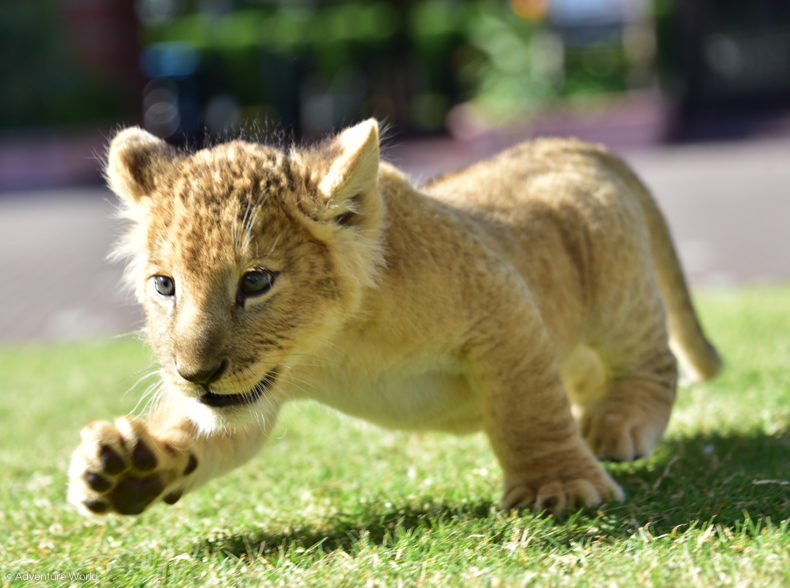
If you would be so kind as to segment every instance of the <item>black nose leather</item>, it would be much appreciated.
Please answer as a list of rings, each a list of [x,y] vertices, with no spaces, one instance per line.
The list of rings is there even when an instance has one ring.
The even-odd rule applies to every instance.
[[[203,370],[196,370],[192,371],[180,366],[177,367],[177,371],[182,378],[193,383],[204,386],[212,383],[218,380],[225,372],[228,366],[228,361],[224,359],[221,363],[211,368]]]

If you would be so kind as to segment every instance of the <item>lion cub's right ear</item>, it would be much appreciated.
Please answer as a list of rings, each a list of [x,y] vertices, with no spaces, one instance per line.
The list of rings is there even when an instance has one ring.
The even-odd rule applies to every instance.
[[[176,150],[161,139],[137,127],[131,127],[119,132],[111,142],[105,174],[110,188],[120,198],[130,203],[136,203],[153,191],[157,183],[157,179],[167,172],[178,155]]]

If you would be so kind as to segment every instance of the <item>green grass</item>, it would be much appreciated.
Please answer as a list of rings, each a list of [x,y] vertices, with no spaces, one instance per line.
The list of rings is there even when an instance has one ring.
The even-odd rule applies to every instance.
[[[531,513],[507,514],[496,509],[501,474],[483,436],[457,437],[386,432],[311,404],[294,405],[285,413],[268,447],[248,465],[186,497],[174,507],[158,506],[136,518],[86,519],[65,504],[66,468],[80,428],[89,421],[132,411],[144,387],[133,374],[151,365],[151,353],[133,338],[89,343],[0,349],[0,572],[3,586],[96,585],[145,586],[238,585],[319,586],[790,586],[790,287],[705,292],[698,297],[703,320],[727,361],[727,369],[715,382],[682,391],[667,435],[650,460],[607,466],[629,495],[624,503],[574,513],[563,521]],[[82,573],[93,577],[81,580],[23,579],[22,574]]]

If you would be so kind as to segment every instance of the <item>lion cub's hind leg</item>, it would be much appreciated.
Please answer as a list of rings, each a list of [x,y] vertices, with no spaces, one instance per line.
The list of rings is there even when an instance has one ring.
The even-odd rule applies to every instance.
[[[675,358],[669,350],[663,312],[659,304],[651,320],[645,320],[644,314],[634,321],[624,321],[632,329],[621,337],[611,336],[597,349],[603,369],[602,384],[581,389],[587,394],[576,399],[571,392],[571,400],[580,408],[578,417],[582,433],[591,450],[600,458],[618,461],[628,461],[649,456],[662,436],[667,425],[676,394],[677,370]],[[617,330],[610,330],[608,335],[615,335]]]
[[[650,455],[663,434],[668,423],[674,396],[674,390],[662,384],[644,379],[633,378],[620,380],[614,383],[609,394],[582,420],[581,426],[584,437],[593,452],[602,459],[617,461],[630,461]]]
[[[561,376],[571,403],[571,409],[574,419],[581,424],[582,420],[603,397],[608,390],[609,385],[603,365],[596,352],[591,348],[581,343],[562,362],[560,366]]]

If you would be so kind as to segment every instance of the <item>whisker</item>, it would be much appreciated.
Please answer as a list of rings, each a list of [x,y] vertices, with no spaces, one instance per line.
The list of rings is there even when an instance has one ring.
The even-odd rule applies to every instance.
[[[151,395],[143,410],[143,414],[150,415],[152,410],[159,402],[163,393],[164,389],[164,383],[160,382],[153,390]]]
[[[156,398],[156,394],[159,387],[163,384],[161,381],[157,381],[150,384],[138,400],[136,405],[129,413],[130,415],[139,414],[138,409],[143,401],[148,399],[142,412],[143,415],[147,410],[152,400]]]
[[[271,247],[267,253],[267,256],[271,255],[274,251],[282,235],[283,234],[278,234],[276,237],[274,242]]]
[[[149,370],[151,370],[150,372],[142,376],[123,393],[124,397],[137,387],[144,380],[152,375],[158,373],[159,369],[155,364],[151,364],[151,365],[147,367],[128,375],[122,379],[121,379],[119,383],[128,380],[133,377],[143,373]]]
[[[325,365],[335,365],[339,366],[344,364],[338,361],[334,361],[320,356],[308,354],[292,353],[281,353],[283,354],[269,355],[265,356],[267,360],[274,360],[292,358],[303,357],[313,359],[324,363],[312,365],[312,367],[322,367]],[[306,366],[310,364],[302,364]]]
[[[290,374],[282,374],[281,380],[284,380],[292,384],[303,392],[308,395],[313,399],[317,399],[317,397],[309,393],[303,388],[295,383],[297,382],[303,384],[310,387],[316,391],[316,392],[320,392],[320,390],[316,385],[312,383],[302,379],[296,378]]]
[[[124,394],[127,394],[136,388],[140,383],[153,376],[157,376],[160,372],[159,368],[155,368],[149,373],[140,377]]]

